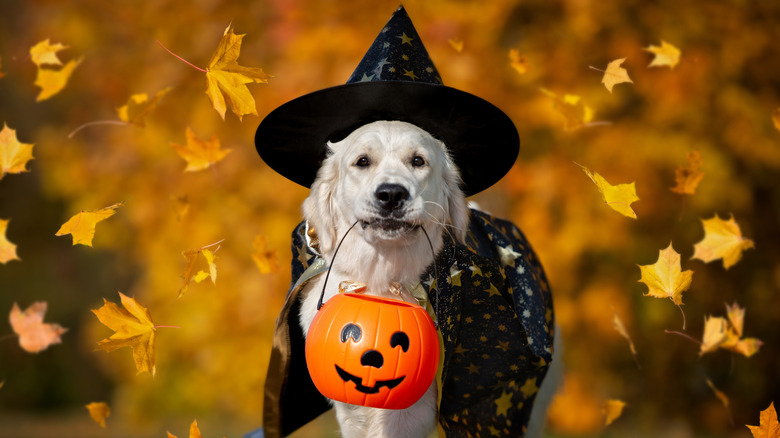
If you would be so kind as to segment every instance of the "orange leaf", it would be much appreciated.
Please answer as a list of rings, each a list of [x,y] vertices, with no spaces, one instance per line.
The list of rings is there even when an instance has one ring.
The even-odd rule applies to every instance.
[[[694,151],[687,154],[687,166],[678,166],[675,172],[675,180],[677,185],[669,190],[682,195],[693,195],[702,179],[703,179],[704,173],[699,170],[702,165],[702,158],[698,151]]]
[[[111,336],[98,342],[98,349],[102,349],[108,352],[124,347],[132,347],[134,359],[138,373],[147,372],[155,373],[155,351],[154,346],[156,329],[149,313],[148,309],[139,304],[134,298],[130,298],[119,292],[121,303],[125,307],[121,308],[115,304],[104,299],[104,304],[101,308],[92,310],[101,323],[115,331]]]
[[[464,41],[460,38],[456,37],[454,38],[448,39],[448,43],[456,52],[460,53],[463,51],[464,45]]]
[[[16,245],[12,243],[8,240],[6,236],[7,228],[10,219],[6,220],[0,219],[0,263],[5,264],[9,261],[14,260],[19,260],[16,251]]]
[[[764,411],[761,411],[759,419],[759,426],[755,426],[747,425],[751,432],[754,438],[776,438],[780,437],[780,424],[778,421],[777,413],[772,402]]]
[[[605,402],[602,407],[602,413],[605,417],[605,426],[609,425],[621,416],[623,409],[626,404],[624,401],[617,399],[610,399]]]
[[[13,330],[19,337],[19,345],[26,351],[32,353],[37,353],[46,349],[51,345],[61,343],[60,336],[68,330],[57,324],[42,323],[47,309],[47,302],[40,302],[35,302],[24,311],[22,312],[15,302],[10,313],[10,323]]]
[[[183,170],[186,172],[191,172],[205,169],[213,165],[222,160],[225,156],[231,152],[231,149],[221,149],[220,141],[215,134],[206,142],[197,138],[191,128],[187,127],[185,135],[186,135],[187,145],[170,144],[174,149],[183,159],[187,161],[187,167]]]
[[[7,173],[11,173],[16,174],[29,171],[26,168],[26,163],[33,159],[32,150],[34,145],[21,143],[17,139],[15,130],[11,129],[4,122],[4,126],[0,133],[0,180]]]
[[[94,236],[97,223],[114,215],[117,208],[121,207],[125,203],[121,202],[99,210],[85,211],[83,210],[69,219],[66,223],[63,224],[55,235],[60,236],[71,234],[73,238],[73,245],[82,244],[91,247]]]
[[[268,250],[267,247],[266,238],[262,235],[258,234],[255,238],[253,244],[254,251],[252,255],[252,258],[262,274],[275,273],[279,270],[277,255],[276,250]]]
[[[109,406],[104,402],[93,402],[85,405],[86,410],[87,409],[92,420],[104,428],[106,427],[106,418],[111,415],[111,410]]]

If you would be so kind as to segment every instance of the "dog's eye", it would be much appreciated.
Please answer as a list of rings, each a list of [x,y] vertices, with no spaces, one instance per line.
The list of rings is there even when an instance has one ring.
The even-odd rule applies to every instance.
[[[411,163],[413,167],[421,167],[425,165],[426,163],[424,159],[422,157],[418,156],[414,156]]]
[[[355,163],[355,166],[360,167],[368,167],[370,164],[369,158],[365,156],[361,156]]]

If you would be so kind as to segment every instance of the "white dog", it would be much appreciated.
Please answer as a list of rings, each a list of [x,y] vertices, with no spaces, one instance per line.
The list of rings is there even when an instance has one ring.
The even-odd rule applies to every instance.
[[[421,227],[430,237],[434,252],[442,248],[442,233],[450,233],[455,239],[463,243],[468,226],[469,211],[465,198],[459,187],[460,179],[458,170],[449,156],[445,145],[417,126],[402,121],[378,121],[361,126],[340,142],[328,144],[329,154],[322,164],[309,196],[303,203],[304,218],[316,229],[321,255],[330,263],[340,238],[346,235],[332,267],[324,302],[337,293],[337,286],[342,280],[366,283],[369,293],[397,298],[391,291],[391,283],[415,284],[435,258]],[[410,408],[402,410],[386,410],[333,402],[343,436],[347,438],[358,437],[426,437],[437,425],[437,390],[435,381],[422,398]],[[305,335],[315,315],[325,276],[320,275],[307,284],[303,291],[299,321]],[[402,291],[401,298],[410,302],[417,302],[408,292]],[[533,423],[541,423],[537,417],[529,427],[539,429]],[[357,222],[354,230],[346,233]]]

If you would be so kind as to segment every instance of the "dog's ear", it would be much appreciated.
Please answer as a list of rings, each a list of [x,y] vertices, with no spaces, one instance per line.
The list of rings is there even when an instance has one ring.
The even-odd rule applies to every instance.
[[[328,142],[328,156],[323,162],[311,187],[309,196],[303,202],[303,216],[315,230],[319,241],[320,254],[325,254],[332,250],[336,237],[336,217],[338,213],[335,208],[333,191],[337,184],[338,173],[336,168],[337,164],[331,152],[331,144]]]
[[[444,190],[447,201],[447,211],[452,227],[452,233],[459,242],[464,243],[468,229],[470,212],[464,194],[460,188],[461,180],[460,173],[453,161],[447,153],[443,173]]]

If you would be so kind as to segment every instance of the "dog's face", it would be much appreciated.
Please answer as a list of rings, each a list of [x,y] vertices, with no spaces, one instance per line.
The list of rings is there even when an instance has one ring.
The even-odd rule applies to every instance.
[[[318,229],[323,250],[327,252],[336,236],[330,235],[330,230],[344,232],[343,228],[357,222],[366,242],[377,245],[410,245],[420,238],[419,228],[423,226],[427,230],[450,223],[458,236],[465,231],[467,216],[465,201],[459,186],[458,172],[448,155],[444,144],[417,126],[399,121],[378,121],[360,127],[340,142],[328,144],[330,154],[323,163],[310,195],[304,204],[304,214]]]

